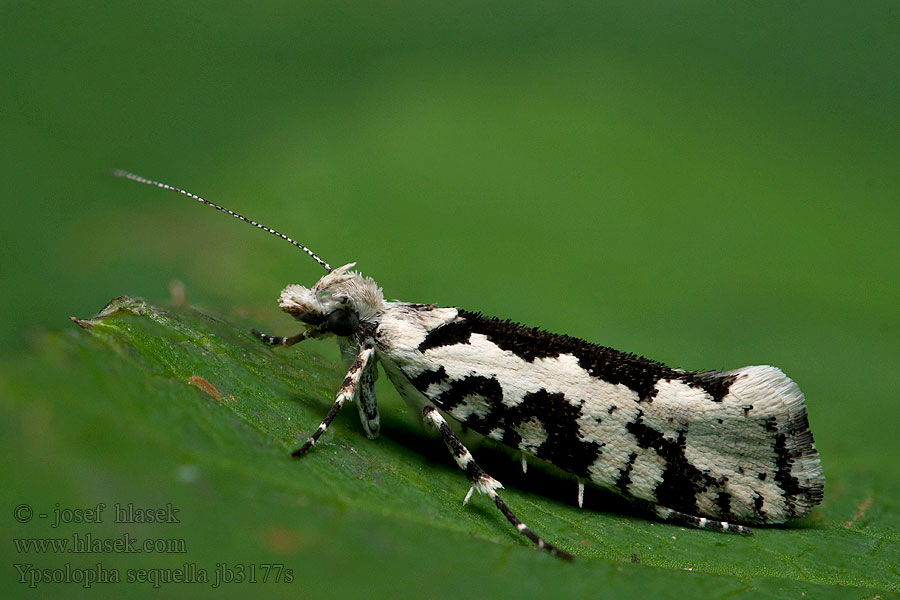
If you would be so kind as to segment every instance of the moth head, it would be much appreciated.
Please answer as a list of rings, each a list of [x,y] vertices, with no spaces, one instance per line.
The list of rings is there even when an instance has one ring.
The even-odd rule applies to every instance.
[[[362,325],[373,320],[383,311],[384,300],[382,291],[372,279],[350,270],[356,263],[351,263],[330,271],[311,288],[298,285],[288,285],[281,293],[279,300],[280,308],[308,326],[318,334],[333,334],[341,337],[354,335]]]

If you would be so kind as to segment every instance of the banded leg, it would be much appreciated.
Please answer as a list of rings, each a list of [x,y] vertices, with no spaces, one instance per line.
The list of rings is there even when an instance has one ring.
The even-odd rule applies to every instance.
[[[710,529],[718,531],[742,534],[745,535],[752,535],[753,531],[748,527],[724,521],[720,521],[703,517],[699,517],[654,504],[654,512],[662,519],[668,521],[680,522],[701,529]]]
[[[326,430],[344,404],[353,399],[357,392],[360,378],[367,364],[371,361],[374,354],[374,348],[367,345],[357,356],[351,365],[339,390],[335,401],[328,413],[316,430],[301,447],[293,452],[292,456],[299,457],[306,453]]]
[[[511,524],[522,534],[539,547],[553,555],[569,561],[574,561],[573,556],[566,552],[555,547],[536,535],[523,523],[517,518],[498,495],[496,490],[502,487],[501,483],[489,476],[476,462],[468,450],[453,432],[447,423],[434,406],[428,405],[423,410],[424,420],[433,424],[437,428],[459,467],[464,471],[472,487],[465,498],[464,503],[471,497],[472,492],[476,490],[481,493],[488,495]]]
[[[292,337],[281,337],[268,335],[256,329],[252,329],[251,331],[254,335],[267,344],[273,346],[291,346],[313,336],[308,329]]]
[[[380,418],[378,410],[376,394],[374,386],[377,376],[377,360],[370,360],[367,365],[363,368],[360,378],[359,385],[358,400],[357,404],[362,425],[366,434],[369,439],[374,439],[378,437],[380,429]]]

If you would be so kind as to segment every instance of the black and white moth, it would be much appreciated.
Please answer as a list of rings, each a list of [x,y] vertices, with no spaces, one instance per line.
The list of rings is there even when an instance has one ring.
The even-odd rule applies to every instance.
[[[749,534],[752,530],[736,523],[775,524],[805,516],[823,498],[824,476],[807,418],[804,397],[796,384],[773,366],[751,366],[729,371],[695,372],[672,368],[643,357],[456,308],[386,300],[374,280],[351,270],[355,263],[334,268],[293,239],[179,188],[117,170],[114,175],[183,194],[288,241],[311,256],[328,272],[310,288],[289,284],[280,294],[279,307],[305,325],[301,332],[291,337],[275,337],[253,330],[260,339],[273,346],[289,346],[309,338],[336,337],[348,370],[334,403],[317,429],[292,456],[301,456],[317,442],[344,404],[355,402],[367,437],[376,438],[380,428],[374,384],[378,362],[406,402],[437,430],[471,485],[465,503],[475,490],[488,496],[516,529],[541,548],[570,561],[571,555],[538,537],[512,513],[496,491],[503,486],[483,470],[448,425],[443,414],[524,454],[538,457],[578,477],[578,504],[582,504],[584,480],[616,492],[655,513],[659,518],[709,529]]]

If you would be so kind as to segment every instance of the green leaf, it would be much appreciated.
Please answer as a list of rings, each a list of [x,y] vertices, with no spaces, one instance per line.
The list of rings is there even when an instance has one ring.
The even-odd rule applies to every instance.
[[[0,382],[2,435],[16,455],[4,457],[7,471],[3,494],[8,508],[25,503],[50,516],[20,523],[7,518],[15,539],[92,534],[94,538],[182,539],[186,552],[128,554],[109,552],[96,554],[12,553],[8,542],[3,557],[7,564],[117,570],[122,583],[37,583],[39,590],[79,594],[155,594],[152,583],[127,582],[127,576],[173,577],[170,568],[205,569],[210,583],[160,583],[171,593],[212,594],[216,574],[256,568],[257,583],[222,584],[243,594],[259,592],[295,597],[346,597],[363,590],[375,597],[481,597],[543,594],[566,597],[603,595],[736,597],[869,596],[897,591],[900,550],[896,530],[867,526],[867,506],[851,524],[826,519],[818,512],[804,522],[777,528],[758,528],[752,538],[694,530],[653,521],[600,490],[588,489],[586,509],[575,507],[575,482],[538,464],[523,477],[514,458],[487,442],[474,450],[481,463],[506,485],[503,495],[510,507],[538,533],[576,556],[577,564],[569,565],[531,547],[484,497],[461,505],[468,484],[437,438],[424,432],[392,394],[382,394],[383,434],[376,442],[365,439],[353,408],[343,411],[310,454],[297,461],[289,456],[326,414],[343,374],[339,367],[302,348],[269,350],[243,327],[192,307],[159,307],[123,296],[110,302],[96,318],[74,321],[82,328],[41,335],[34,351],[6,361]],[[115,504],[177,509],[178,523],[114,523]],[[51,528],[56,503],[62,509],[105,507],[100,523],[67,523]],[[279,564],[291,570],[292,582],[260,582],[262,565]],[[12,589],[27,591],[27,581]]]

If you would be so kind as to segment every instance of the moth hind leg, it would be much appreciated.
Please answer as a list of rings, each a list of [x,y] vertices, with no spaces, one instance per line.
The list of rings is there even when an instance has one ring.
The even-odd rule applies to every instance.
[[[753,530],[745,526],[723,521],[692,515],[659,505],[652,505],[652,509],[659,518],[665,521],[681,523],[701,529],[707,529],[724,532],[735,533],[746,535],[753,535]]]
[[[426,423],[430,423],[437,428],[459,467],[464,471],[472,487],[463,502],[467,502],[474,490],[489,496],[501,512],[516,529],[536,545],[554,555],[568,561],[575,560],[572,555],[550,544],[535,534],[523,523],[514,514],[500,497],[496,490],[502,487],[500,482],[489,476],[475,461],[471,454],[451,429],[447,423],[434,406],[426,405],[423,410],[423,416]]]

